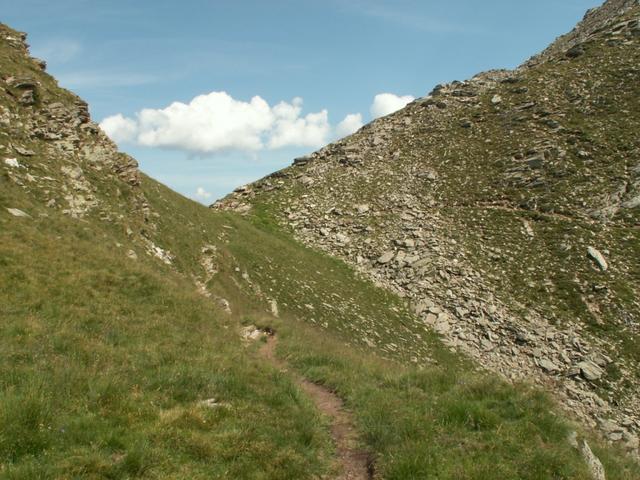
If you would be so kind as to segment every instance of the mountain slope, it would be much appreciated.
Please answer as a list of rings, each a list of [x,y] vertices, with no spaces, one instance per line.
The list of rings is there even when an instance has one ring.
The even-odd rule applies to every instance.
[[[364,450],[370,453],[375,478],[589,478],[589,469],[576,442],[588,439],[611,479],[637,479],[639,468],[615,446],[610,446],[563,418],[551,400],[528,385],[510,385],[476,369],[466,357],[452,353],[410,310],[403,299],[365,280],[343,262],[300,244],[274,223],[267,210],[256,209],[250,219],[230,212],[214,212],[178,195],[138,171],[134,160],[118,151],[90,119],[85,104],[43,71],[43,63],[30,58],[22,34],[0,25],[0,478],[212,478],[273,479],[340,478],[328,423],[295,384],[294,377],[271,366],[258,355],[260,330],[277,329],[280,341],[277,353],[302,375],[335,391],[352,412]]]
[[[590,424],[601,428],[609,438],[636,450],[640,416],[640,347],[640,261],[640,103],[640,7],[636,1],[611,0],[589,14],[577,28],[515,71],[487,71],[467,81],[438,86],[431,94],[386,117],[378,119],[351,136],[297,161],[290,167],[236,191],[214,207],[246,212],[265,211],[304,242],[347,261],[365,276],[408,300],[422,321],[439,332],[448,345],[473,357],[482,365],[510,379],[529,379],[554,391],[568,410]]]

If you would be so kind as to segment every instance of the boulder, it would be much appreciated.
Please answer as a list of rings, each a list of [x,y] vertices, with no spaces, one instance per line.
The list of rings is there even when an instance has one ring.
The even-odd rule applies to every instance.
[[[590,246],[587,250],[588,255],[597,265],[603,272],[608,270],[608,264],[605,258],[600,251],[595,248]]]
[[[387,264],[392,261],[395,256],[395,252],[393,251],[388,251],[384,253],[376,260],[380,264]]]
[[[604,374],[604,370],[596,364],[589,360],[580,362],[575,366],[579,369],[580,373],[586,380],[593,381],[600,379]]]
[[[12,208],[7,208],[7,211],[12,215],[16,217],[29,218],[31,218],[31,216],[23,211],[18,209]]]

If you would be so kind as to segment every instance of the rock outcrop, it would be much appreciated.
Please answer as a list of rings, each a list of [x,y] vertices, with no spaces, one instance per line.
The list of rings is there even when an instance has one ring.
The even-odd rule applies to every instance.
[[[152,212],[141,188],[141,176],[136,160],[118,151],[117,147],[91,119],[87,103],[72,93],[59,88],[55,79],[44,72],[45,63],[30,56],[25,35],[0,24],[0,167],[0,171],[7,180],[21,187],[43,205],[77,219],[94,216],[103,221],[120,225],[138,245],[140,251],[171,265],[172,255],[157,245],[154,236],[157,214]],[[137,258],[137,252],[122,253],[132,259]]]

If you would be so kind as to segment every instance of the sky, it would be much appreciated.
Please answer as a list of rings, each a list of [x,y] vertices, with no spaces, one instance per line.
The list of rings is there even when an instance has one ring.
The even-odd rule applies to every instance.
[[[436,84],[469,78],[482,71],[497,68],[514,68],[574,26],[587,10],[602,3],[596,0],[458,0],[454,2],[439,0],[135,0],[0,0],[0,21],[27,33],[33,56],[47,60],[47,71],[58,79],[60,85],[77,93],[89,103],[92,117],[119,146],[138,160],[143,171],[186,196],[208,205],[237,187],[291,164],[292,160],[353,132],[372,119],[393,112],[415,98],[427,95]]]

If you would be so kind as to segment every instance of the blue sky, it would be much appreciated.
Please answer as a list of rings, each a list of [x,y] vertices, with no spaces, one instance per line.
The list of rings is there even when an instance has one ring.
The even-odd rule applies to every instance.
[[[240,185],[288,165],[294,157],[307,153],[416,97],[425,96],[437,83],[466,79],[481,71],[494,68],[513,68],[551,42],[555,37],[570,30],[588,9],[602,3],[596,0],[462,0],[447,2],[440,0],[286,0],[184,1],[146,0],[24,0],[13,2],[3,1],[1,21],[28,33],[33,54],[48,61],[48,71],[89,103],[94,119],[102,124],[123,150],[135,156],[147,173],[185,195],[208,204]]]

